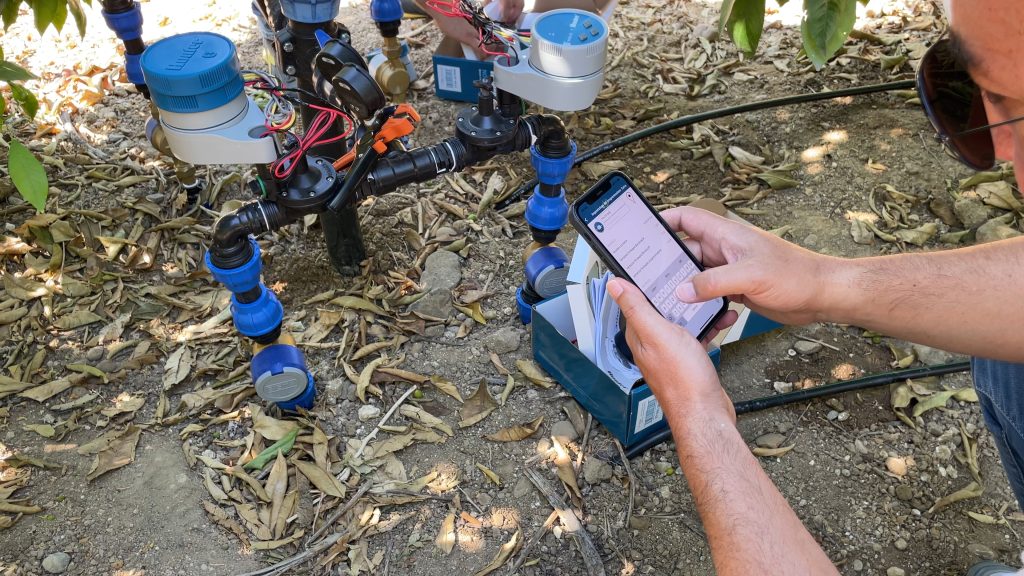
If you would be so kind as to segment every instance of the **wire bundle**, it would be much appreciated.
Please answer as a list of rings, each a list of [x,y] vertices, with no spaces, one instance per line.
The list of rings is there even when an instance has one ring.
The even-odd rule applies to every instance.
[[[278,132],[287,130],[293,126],[297,116],[294,104],[283,93],[276,84],[274,80],[265,73],[256,71],[245,71],[243,76],[246,86],[264,91],[269,100],[263,109],[266,118],[265,123],[268,132]]]
[[[520,32],[488,17],[474,0],[426,0],[427,6],[444,16],[452,18],[462,18],[471,24],[478,32],[478,47],[488,55],[505,58],[507,62],[511,63],[513,54],[518,61],[518,47],[524,44],[529,44],[529,32]]]
[[[298,145],[271,165],[271,172],[276,179],[284,179],[291,175],[300,160],[311,148],[345,139],[354,132],[354,123],[348,115],[334,109],[310,104],[306,104],[311,108],[318,110],[317,114],[309,124],[304,135],[297,137]],[[323,137],[339,119],[344,119],[346,127],[342,134],[327,139]]]

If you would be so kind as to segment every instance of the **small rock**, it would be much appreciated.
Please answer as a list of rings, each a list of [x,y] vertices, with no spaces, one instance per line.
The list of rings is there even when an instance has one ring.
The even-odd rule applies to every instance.
[[[916,344],[911,344],[917,358],[923,363],[927,365],[932,366],[949,363],[953,361],[953,355],[948,352],[927,346]]]
[[[611,466],[599,458],[593,457],[587,457],[583,465],[582,470],[584,478],[588,484],[594,485],[611,479],[613,475],[613,470]]]
[[[650,527],[651,523],[651,520],[647,518],[632,516],[630,520],[630,527],[637,530],[644,530]]]
[[[655,469],[662,475],[674,474],[674,467],[668,462],[662,461],[658,461],[654,463]]]
[[[967,546],[968,552],[974,557],[980,560],[992,560],[996,558],[996,554],[990,547],[977,543],[972,543]]]
[[[780,433],[770,433],[759,436],[755,440],[755,444],[760,447],[765,448],[774,449],[780,447],[785,440],[787,438]]]
[[[976,232],[976,243],[980,244],[1022,236],[1021,232],[1005,223],[1002,218],[994,218],[980,226]]]
[[[819,343],[802,340],[798,340],[792,347],[801,355],[812,355],[820,351],[824,347]]]
[[[901,484],[895,488],[895,494],[897,498],[901,501],[910,501],[913,497],[913,491],[911,487],[907,485]]]
[[[955,214],[963,224],[965,228],[974,228],[986,222],[991,218],[993,211],[979,200],[972,198],[961,198],[954,203],[953,209]]]
[[[517,499],[521,499],[535,490],[535,487],[527,477],[523,476],[518,480],[513,489],[513,496]]]
[[[701,23],[693,28],[693,34],[710,42],[716,42],[719,38],[719,32],[718,27],[707,23]]]
[[[86,359],[92,362],[98,361],[104,356],[105,352],[105,348],[102,346],[96,346],[89,349],[86,354]]]
[[[838,414],[837,419],[838,421],[843,422],[847,421],[850,417],[850,413],[847,411],[843,411]]]
[[[569,442],[575,441],[578,437],[578,434],[575,428],[569,420],[562,420],[555,423],[552,427],[550,435],[557,439],[563,445]]]
[[[773,383],[773,387],[777,393],[787,393],[793,391],[794,385],[792,382],[787,382],[777,381]]]
[[[828,412],[826,416],[829,421],[833,421],[837,419],[839,415],[839,412],[833,409]]]
[[[52,574],[60,574],[66,571],[71,561],[71,557],[67,553],[61,552],[57,552],[48,555],[43,559],[42,564],[43,569]]]
[[[895,546],[898,550],[902,551],[907,549],[908,545],[907,541],[906,540],[902,538],[898,538],[895,542]]]
[[[363,405],[358,410],[358,417],[359,421],[364,422],[377,418],[381,413],[381,409],[372,405]]]
[[[483,343],[486,349],[496,354],[504,354],[514,352],[520,347],[521,331],[514,327],[509,326],[502,328],[495,332],[490,334],[483,339]]]
[[[426,294],[410,306],[410,310],[434,317],[447,318],[452,308],[451,303],[451,290],[455,288],[461,279],[461,258],[455,253],[444,250],[438,250],[428,256],[424,264],[424,271],[420,282],[425,286]]]
[[[492,496],[486,492],[479,492],[476,496],[476,503],[483,508],[487,508],[493,500]]]
[[[835,410],[839,412],[845,411],[845,407],[843,403],[837,398],[830,398],[826,400],[826,405]]]
[[[852,567],[855,572],[860,572],[862,571],[864,567],[863,562],[859,559],[855,559],[852,563]]]
[[[905,570],[901,568],[897,567],[891,567],[887,569],[886,574],[888,576],[905,576],[906,574]]]

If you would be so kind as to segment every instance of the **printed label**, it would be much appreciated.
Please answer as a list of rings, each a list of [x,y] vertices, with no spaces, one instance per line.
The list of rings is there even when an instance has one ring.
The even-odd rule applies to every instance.
[[[639,401],[637,408],[637,414],[634,435],[662,420],[664,416],[664,414],[654,395]]]
[[[437,66],[437,85],[440,90],[462,92],[461,81],[461,72],[458,67],[439,64]]]

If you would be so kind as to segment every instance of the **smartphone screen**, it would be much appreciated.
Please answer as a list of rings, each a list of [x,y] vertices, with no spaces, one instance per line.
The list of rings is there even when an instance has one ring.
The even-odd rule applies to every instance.
[[[709,324],[725,306],[724,298],[698,303],[684,303],[675,296],[675,287],[699,273],[699,269],[674,235],[625,176],[614,172],[604,182],[603,190],[593,196],[589,193],[575,206],[575,214],[579,220],[634,284],[640,288],[655,307],[665,318],[684,327],[696,337],[701,337]]]

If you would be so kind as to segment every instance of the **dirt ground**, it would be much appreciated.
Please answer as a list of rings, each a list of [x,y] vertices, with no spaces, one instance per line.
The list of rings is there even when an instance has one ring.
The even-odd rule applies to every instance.
[[[370,258],[361,278],[339,278],[330,267],[318,223],[296,224],[265,238],[265,281],[276,290],[318,384],[318,398],[289,456],[250,473],[259,488],[288,486],[265,500],[229,468],[271,446],[291,424],[262,415],[247,384],[249,345],[235,336],[225,315],[226,295],[201,271],[200,255],[216,212],[187,207],[170,166],[144,140],[148,106],[122,78],[116,44],[94,9],[85,39],[69,31],[38,38],[26,17],[3,35],[3,53],[37,72],[43,112],[34,124],[14,122],[9,129],[47,159],[53,219],[35,220],[0,167],[0,212],[4,223],[0,268],[0,504],[39,508],[23,515],[0,506],[0,575],[44,574],[43,559],[61,551],[71,556],[67,574],[244,574],[303,552],[314,530],[335,511],[344,512],[330,530],[341,539],[290,570],[295,573],[475,574],[511,540],[529,541],[552,511],[523,473],[528,458],[552,455],[552,432],[563,433],[571,459],[582,453],[577,510],[609,574],[709,574],[714,570],[697,514],[671,444],[659,446],[623,466],[612,438],[596,421],[588,434],[577,407],[561,388],[534,386],[515,367],[531,355],[530,334],[515,315],[514,290],[522,282],[521,253],[531,240],[517,203],[505,213],[513,236],[505,237],[499,217],[486,215],[475,228],[464,216],[474,210],[492,172],[503,173],[509,188],[532,171],[522,155],[465,175],[466,185],[440,180],[368,201],[359,209]],[[987,189],[959,185],[969,174],[941,152],[911,94],[888,93],[761,111],[680,130],[623,148],[572,174],[566,189],[575,197],[604,169],[622,166],[660,206],[704,197],[726,199],[744,218],[812,250],[849,257],[950,248],[951,232],[970,230],[963,242],[986,239],[985,222],[996,216],[1015,224]],[[943,389],[970,388],[968,374],[891,389],[884,387],[742,416],[738,426],[753,447],[781,442],[793,450],[760,462],[844,574],[961,574],[979,557],[1014,563],[1021,549],[1021,517],[976,403],[966,393],[916,417],[899,418],[892,401],[912,389],[923,400]],[[818,73],[799,54],[799,32],[788,10],[771,13],[758,55],[747,60],[716,33],[718,3],[627,0],[615,14],[605,91],[592,109],[564,116],[582,150],[647,125],[694,112],[786,95],[911,78],[916,57],[942,30],[932,2],[871,0],[842,56]],[[911,345],[850,326],[787,327],[725,348],[721,381],[735,401],[891,369],[893,362],[935,363],[955,358],[928,348],[907,359]],[[244,66],[259,67],[259,40],[246,2],[143,2],[146,40],[188,30],[214,30],[237,41]],[[482,291],[483,325],[455,309],[443,323],[410,315],[404,302],[423,272],[424,242],[453,249],[460,293]],[[376,439],[405,438],[410,445],[372,463],[352,452],[412,384],[367,367],[382,355],[405,371],[441,378],[406,400],[453,429],[428,432],[403,410]],[[526,551],[519,574],[585,574],[573,537],[557,526]],[[424,117],[412,145],[432,143],[449,135],[458,104],[438,100],[426,83],[409,98]],[[511,372],[515,385],[505,403],[476,425],[459,428],[463,408],[443,387],[447,380],[468,400],[483,379],[496,398],[509,380],[492,356]],[[247,199],[246,167],[217,167],[205,173],[218,210],[225,201]],[[418,72],[427,73],[437,31],[417,20],[403,24]],[[362,52],[378,43],[365,2],[343,7],[341,17]],[[295,462],[306,456],[343,480],[344,497],[332,495]],[[498,443],[482,436],[542,417],[538,432],[522,441]],[[935,502],[971,484],[976,473],[984,493],[945,507]],[[137,433],[134,461],[88,481],[94,461],[126,463]],[[341,308],[342,295],[387,307],[382,313]],[[448,518],[455,537],[449,553],[434,543]],[[754,175],[773,169],[793,183],[775,188]],[[16,384],[68,383],[49,397]],[[87,449],[98,436],[114,432],[113,449]],[[339,510],[365,484],[375,488],[351,508]],[[824,344],[808,354],[794,351],[804,337]],[[392,341],[361,357],[353,353],[367,344]],[[924,225],[923,247],[905,240]],[[555,485],[554,463],[536,468]],[[571,250],[574,234],[563,233],[558,243]]]

